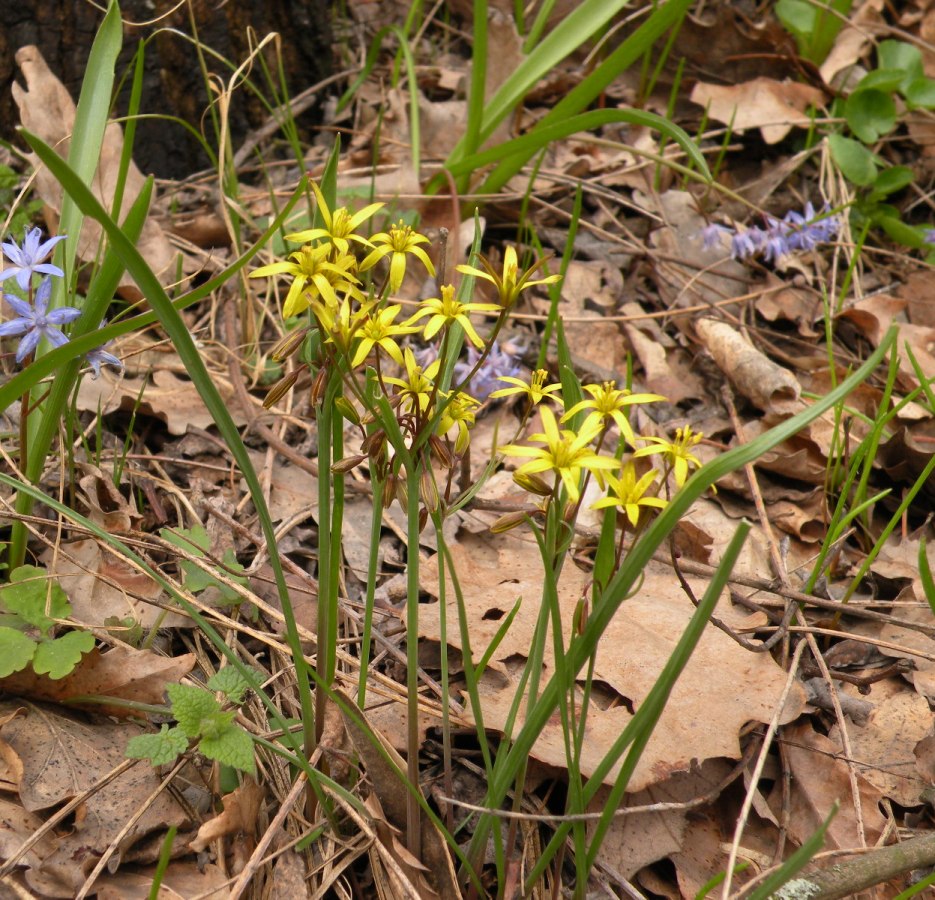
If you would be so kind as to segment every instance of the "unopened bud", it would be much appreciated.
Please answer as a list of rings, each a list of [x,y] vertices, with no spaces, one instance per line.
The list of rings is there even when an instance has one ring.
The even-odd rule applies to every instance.
[[[553,488],[540,476],[536,473],[525,473],[517,471],[513,473],[513,479],[515,483],[528,492],[545,497],[551,496],[553,492]]]
[[[421,533],[424,529],[427,523],[429,514],[427,509],[423,506],[424,507],[420,507],[419,514],[419,532]]]
[[[354,455],[342,459],[332,464],[331,471],[336,474],[345,474],[367,459],[367,455]]]
[[[308,325],[293,330],[289,332],[274,346],[270,352],[271,358],[276,361],[281,361],[291,356],[300,349],[309,331]]]
[[[582,597],[577,602],[573,616],[573,620],[572,629],[579,635],[583,635],[585,630],[589,615],[589,602],[586,597]]]
[[[433,513],[437,511],[439,506],[439,496],[433,473],[429,468],[424,468],[420,476],[420,497],[426,509]]]
[[[360,417],[355,407],[344,397],[340,396],[335,399],[335,407],[342,416],[348,421],[355,425],[360,425]]]
[[[396,495],[396,476],[392,474],[388,474],[383,484],[383,507],[388,509],[391,505]]]
[[[450,469],[453,465],[454,461],[445,442],[441,440],[438,436],[434,435],[429,437],[429,443],[432,453],[442,466]]]
[[[529,510],[520,510],[508,513],[500,517],[491,525],[489,530],[495,534],[499,534],[504,533],[524,523],[529,515]]]
[[[265,409],[270,409],[289,392],[296,382],[302,372],[301,366],[289,373],[277,382],[268,392],[262,404]]]
[[[309,403],[313,409],[320,405],[324,392],[328,375],[327,369],[323,367],[318,370],[309,395]]]

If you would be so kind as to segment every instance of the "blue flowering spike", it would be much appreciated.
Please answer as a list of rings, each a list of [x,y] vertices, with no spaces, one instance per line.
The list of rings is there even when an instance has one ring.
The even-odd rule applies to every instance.
[[[0,244],[4,254],[12,264],[0,272],[0,282],[15,276],[20,289],[25,292],[29,290],[31,278],[34,273],[63,277],[63,271],[55,265],[43,262],[58,242],[64,239],[64,235],[55,236],[41,243],[41,230],[37,227],[24,233],[24,239],[21,247],[11,240]]]
[[[48,305],[51,294],[51,279],[47,277],[42,282],[36,292],[33,305],[11,295],[4,295],[6,300],[17,314],[16,318],[0,324],[0,336],[23,336],[16,353],[16,362],[20,363],[35,351],[41,339],[45,338],[55,347],[63,346],[69,339],[58,327],[74,321],[80,314],[80,310],[73,307],[60,307],[49,312]]]

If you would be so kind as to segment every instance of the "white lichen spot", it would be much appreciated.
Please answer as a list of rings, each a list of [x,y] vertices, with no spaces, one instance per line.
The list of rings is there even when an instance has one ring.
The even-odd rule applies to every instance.
[[[812,897],[821,892],[821,888],[814,883],[806,879],[794,879],[788,882],[773,895],[776,900],[807,900]]]

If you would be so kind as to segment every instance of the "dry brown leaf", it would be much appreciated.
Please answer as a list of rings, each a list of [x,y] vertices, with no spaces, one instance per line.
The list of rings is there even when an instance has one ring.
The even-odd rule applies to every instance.
[[[778,400],[796,400],[801,392],[800,385],[793,374],[769,359],[731,326],[725,322],[709,318],[701,318],[695,321],[696,334],[724,373],[742,395],[751,400],[759,409],[768,410]]]
[[[865,725],[859,725],[845,717],[852,756],[859,763],[862,776],[889,798],[905,808],[921,804],[921,793],[928,785],[916,769],[915,748],[932,728],[932,714],[926,699],[907,687],[902,680],[888,679],[872,684],[870,696],[873,706]],[[827,737],[843,748],[838,727],[836,724]],[[849,691],[851,685],[842,685],[839,689]]]
[[[176,683],[194,667],[195,657],[191,653],[169,658],[147,650],[138,650],[125,646],[117,646],[105,653],[96,648],[84,655],[73,671],[63,678],[55,680],[34,673],[31,668],[0,679],[0,686],[4,693],[39,700],[62,703],[84,695],[97,695],[159,706],[165,702],[165,688],[168,683]],[[83,706],[90,711],[121,718],[140,715],[136,711],[125,706],[89,702]],[[71,707],[82,707],[81,702],[73,702]]]
[[[598,858],[628,878],[645,866],[676,853],[683,848],[689,817],[688,809],[617,815],[613,820],[598,853]],[[709,760],[704,763],[697,772],[678,774],[663,782],[638,793],[626,795],[623,806],[628,807],[668,803],[685,803],[712,790],[724,779],[731,767],[722,760]],[[593,813],[602,812],[607,802],[610,789],[602,786],[587,810]]]
[[[32,812],[54,808],[83,793],[124,763],[127,741],[142,730],[134,726],[99,722],[92,724],[55,706],[16,701],[0,704],[0,714],[22,707],[27,714],[8,721],[0,731],[0,738],[15,751],[23,762],[24,773],[18,789],[24,808]],[[186,814],[170,793],[162,791],[151,798],[160,782],[159,776],[148,764],[138,764],[107,782],[76,809],[73,829],[43,862],[41,869],[30,871],[30,882],[48,880],[77,890],[86,874],[76,860],[94,864],[96,855],[107,847],[130,818],[143,808],[143,815],[123,841],[114,861],[119,863],[120,854],[148,835],[174,825],[181,827],[189,823]]]
[[[138,571],[95,540],[85,539],[45,551],[40,558],[50,574],[58,578],[72,605],[72,620],[93,627],[102,627],[110,616],[119,621],[129,616],[144,627],[193,627],[194,623],[188,617],[176,612],[165,612],[153,603],[168,603],[168,598],[159,584],[147,575]]]
[[[131,377],[104,368],[100,377],[95,380],[83,378],[78,392],[77,403],[79,410],[107,414],[119,409],[136,410],[142,414],[152,416],[165,422],[170,433],[174,435],[184,435],[190,426],[204,430],[214,425],[214,421],[193,382],[166,368],[155,369],[150,376]],[[219,380],[215,382],[236,424],[241,427],[246,422],[240,409],[233,399],[233,390],[227,382]]]
[[[43,823],[41,818],[34,813],[27,810],[20,804],[4,798],[0,798],[0,861],[5,862],[17,854],[21,846],[37,832]],[[59,840],[53,832],[46,832],[42,838],[20,858],[18,865],[31,868],[41,866],[41,862],[53,852]]]
[[[189,900],[196,897],[200,900],[226,900],[230,895],[228,878],[218,866],[210,863],[198,863],[181,860],[173,860],[163,874],[157,900]],[[145,871],[132,871],[122,870],[111,875],[104,875],[95,882],[96,896],[101,900],[146,900],[150,897],[156,872],[156,867],[150,867]]]
[[[731,126],[734,132],[742,134],[749,128],[758,128],[767,144],[779,143],[794,127],[810,128],[814,119],[807,114],[809,106],[823,106],[825,94],[818,88],[788,79],[781,81],[762,76],[734,86],[697,82],[690,96],[692,102],[703,106],[711,119]]]
[[[261,804],[265,795],[265,789],[252,779],[246,778],[242,784],[232,792],[221,797],[222,812],[202,823],[195,838],[189,842],[189,847],[196,852],[201,852],[213,841],[225,836],[243,833],[250,837],[254,837]]]
[[[712,626],[704,635],[671,696],[655,732],[629,784],[635,792],[691,768],[693,762],[716,757],[740,757],[739,731],[749,721],[769,722],[785,683],[785,674],[766,654],[751,654]],[[639,709],[686,626],[694,608],[669,569],[653,563],[646,571],[639,593],[624,602],[605,633],[593,678],[610,690],[595,692],[581,764],[582,773],[590,775],[632,717],[626,706]],[[497,539],[496,547],[469,536],[451,547],[453,563],[464,592],[473,651],[479,659],[518,598],[523,598],[518,614],[491,659],[480,686],[486,727],[504,728],[519,681],[519,671],[529,651],[541,602],[542,578],[538,550],[531,541]],[[567,565],[557,588],[563,623],[568,630],[578,601],[589,585],[589,576]],[[565,739],[559,721],[547,724],[531,752],[535,758],[560,768],[565,764]],[[431,640],[440,640],[438,603],[420,606],[420,634]],[[422,566],[421,589],[437,597],[438,575],[434,559]],[[797,687],[783,715],[784,722],[793,720],[804,707],[804,692]],[[455,591],[448,585],[448,623],[458,622]],[[546,642],[543,680],[549,679],[553,670],[551,640]],[[462,649],[457,627],[449,625],[448,644]],[[729,620],[735,615],[730,608],[718,608],[718,615]],[[615,767],[606,778],[611,783],[619,770]]]
[[[24,127],[40,137],[66,159],[75,120],[75,105],[67,90],[49,68],[36,46],[26,46],[19,49],[15,57],[27,86],[25,90],[15,82],[10,86]],[[92,190],[106,209],[112,209],[123,150],[123,134],[119,125],[111,122],[106,129],[97,173],[92,183]],[[157,222],[148,217],[136,246],[153,271],[167,284],[174,279],[177,254]],[[57,218],[61,209],[61,186],[36,156],[30,155],[36,170],[36,190]],[[96,258],[102,234],[101,225],[87,217],[83,224],[77,250],[80,260],[90,261]],[[124,217],[144,186],[145,179],[132,160],[126,176],[120,219]],[[142,297],[126,274],[121,287],[126,295],[134,299]]]
[[[788,763],[792,775],[791,812],[788,818],[789,833],[798,844],[802,844],[815,833],[830,813],[836,802],[840,808],[826,831],[825,849],[855,848],[861,846],[846,762],[840,758],[838,745],[815,731],[809,722],[786,727],[783,735]],[[866,846],[873,846],[881,835],[886,823],[878,805],[882,797],[881,792],[864,778],[857,775]],[[781,811],[778,791],[770,802],[777,814]]]

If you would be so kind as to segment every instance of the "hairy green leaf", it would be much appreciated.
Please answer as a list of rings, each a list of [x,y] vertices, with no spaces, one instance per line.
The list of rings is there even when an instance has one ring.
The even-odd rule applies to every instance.
[[[147,759],[155,766],[169,764],[188,749],[189,740],[178,727],[169,728],[168,724],[163,724],[159,733],[139,735],[130,739],[126,749],[126,756],[130,758]]]

